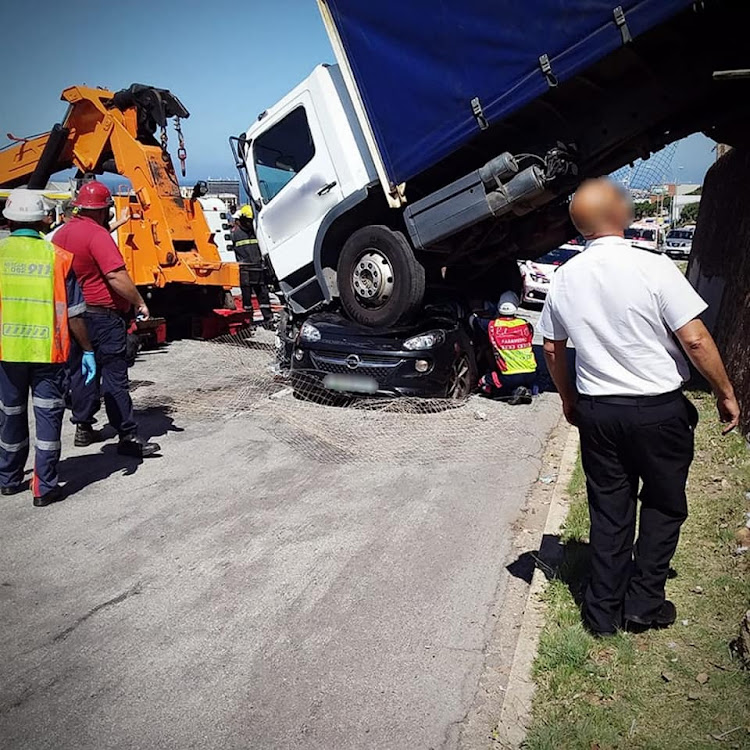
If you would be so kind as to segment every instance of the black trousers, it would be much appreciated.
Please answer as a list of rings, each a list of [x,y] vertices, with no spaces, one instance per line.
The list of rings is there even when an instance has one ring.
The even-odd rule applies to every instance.
[[[102,396],[109,422],[117,431],[120,437],[135,435],[137,430],[129,388],[127,353],[127,327],[124,319],[113,311],[112,313],[90,312],[85,313],[86,324],[97,361],[97,377],[87,386],[81,371],[82,350],[76,342],[72,342],[69,360],[69,371],[72,407],[71,421],[75,424],[92,424],[100,408]]]
[[[240,285],[242,296],[243,307],[247,310],[253,309],[252,300],[253,293],[255,293],[264,322],[270,321],[272,316],[268,286],[265,279],[265,272],[261,267],[240,263]]]
[[[662,396],[626,399],[619,403],[581,397],[576,412],[581,439],[582,462],[586,478],[591,524],[591,574],[584,601],[584,620],[596,632],[609,633],[622,626],[624,620],[633,615],[648,620],[663,605],[669,565],[678,544],[680,528],[687,516],[685,487],[694,450],[693,430],[699,418],[695,407],[679,392]],[[635,543],[636,515],[639,481],[641,506],[638,539]]]

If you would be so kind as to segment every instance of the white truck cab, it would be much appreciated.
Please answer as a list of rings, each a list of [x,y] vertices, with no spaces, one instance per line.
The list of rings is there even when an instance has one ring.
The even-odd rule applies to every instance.
[[[303,312],[322,302],[328,302],[336,292],[335,285],[325,281],[323,270],[326,259],[321,246],[327,229],[332,222],[366,197],[368,187],[375,185],[378,179],[374,164],[353,110],[338,65],[320,65],[306,79],[270,109],[262,113],[238,144],[238,157],[245,165],[246,188],[256,208],[256,232],[262,252],[269,258],[283,293],[294,311]]]

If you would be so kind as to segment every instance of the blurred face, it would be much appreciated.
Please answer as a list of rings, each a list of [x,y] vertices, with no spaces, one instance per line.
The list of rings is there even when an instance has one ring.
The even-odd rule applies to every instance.
[[[613,203],[613,221],[620,227],[624,229],[630,226],[634,220],[634,207],[630,193],[624,187],[617,185],[615,188],[617,192],[617,196]]]

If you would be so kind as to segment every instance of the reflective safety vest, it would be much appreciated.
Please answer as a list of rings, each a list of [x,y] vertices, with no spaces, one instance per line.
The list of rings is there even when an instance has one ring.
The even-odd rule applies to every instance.
[[[503,373],[507,375],[529,373],[536,372],[537,366],[533,351],[533,335],[531,327],[525,320],[518,318],[504,318],[500,317],[490,322],[488,332],[498,368]]]
[[[67,361],[70,345],[66,280],[72,266],[73,255],[45,240],[39,235],[13,234],[0,243],[0,360],[10,362],[39,363],[63,363]]]

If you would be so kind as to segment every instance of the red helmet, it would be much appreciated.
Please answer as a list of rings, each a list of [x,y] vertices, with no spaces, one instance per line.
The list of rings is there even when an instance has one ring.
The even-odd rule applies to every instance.
[[[76,198],[72,204],[76,207],[86,209],[98,209],[107,208],[113,205],[112,195],[107,187],[102,183],[94,180],[83,185],[79,190]]]

